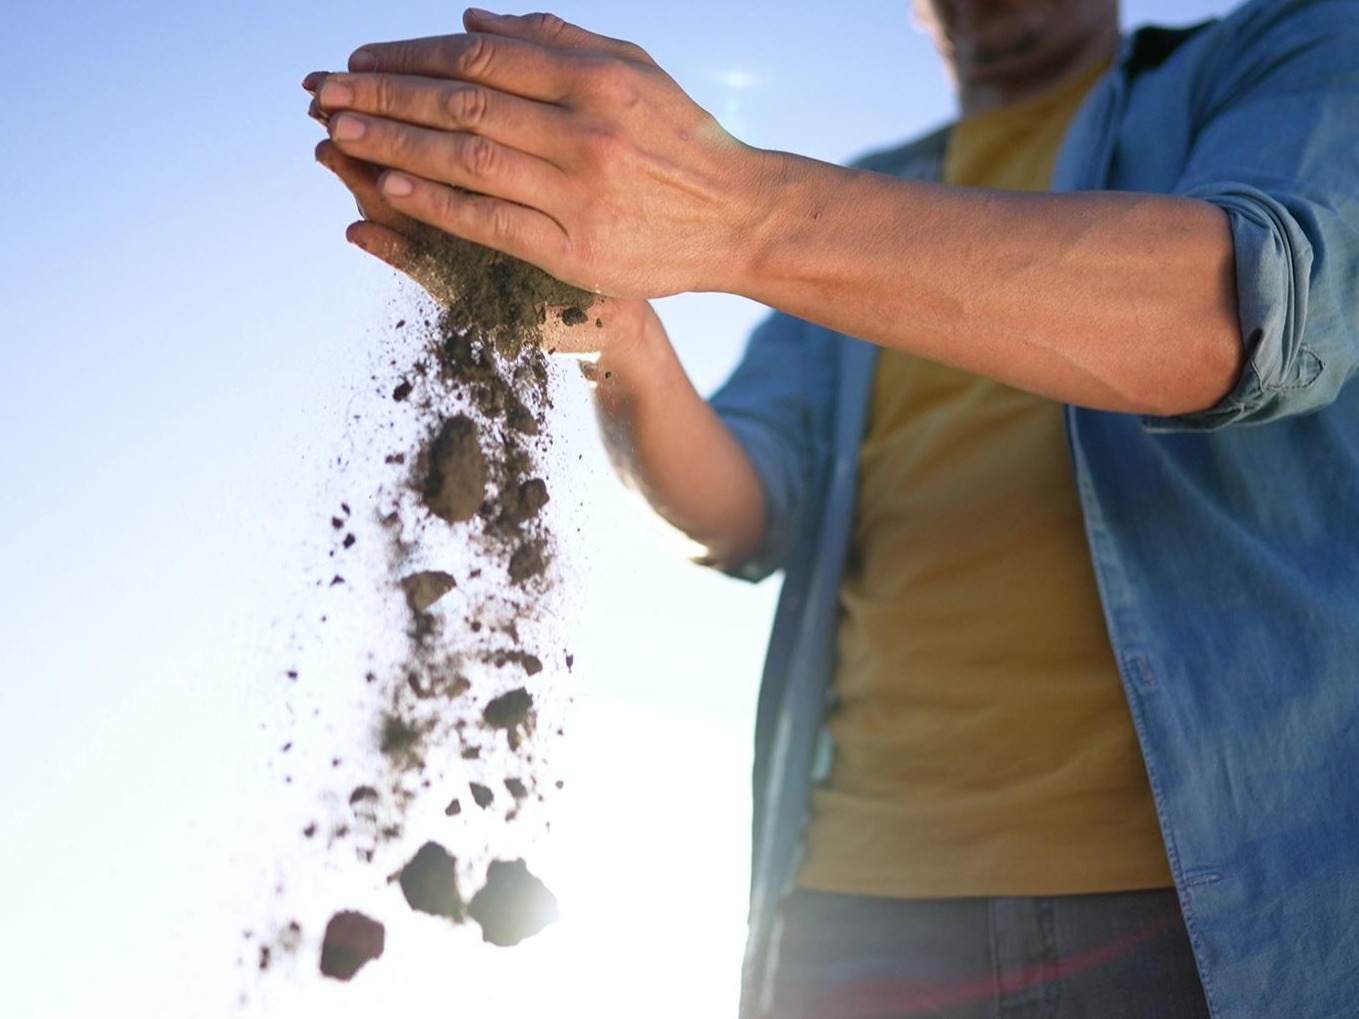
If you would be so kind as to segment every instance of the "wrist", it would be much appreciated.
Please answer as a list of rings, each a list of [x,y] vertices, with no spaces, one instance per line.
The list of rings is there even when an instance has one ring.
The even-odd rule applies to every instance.
[[[599,325],[590,327],[599,330],[599,344],[596,355],[581,361],[582,373],[595,389],[597,399],[611,408],[631,401],[634,393],[650,381],[663,377],[664,358],[673,356],[664,328],[648,302],[605,298],[592,311]]]
[[[737,219],[729,250],[730,256],[717,268],[724,273],[723,285],[711,288],[744,296],[776,308],[783,286],[807,279],[806,260],[816,261],[815,253],[838,217],[834,202],[844,169],[781,151],[754,151],[755,160],[737,200],[742,215]]]

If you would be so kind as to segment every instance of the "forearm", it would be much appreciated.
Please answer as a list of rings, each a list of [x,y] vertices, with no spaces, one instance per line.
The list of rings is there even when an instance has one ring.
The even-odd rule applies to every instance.
[[[392,212],[508,252],[585,289],[624,298],[643,298],[699,289],[727,291],[887,347],[897,348],[1062,401],[1118,412],[1166,415],[1206,409],[1232,389],[1241,369],[1243,349],[1236,313],[1233,243],[1225,213],[1208,203],[1166,196],[1101,193],[1051,195],[960,189],[841,168],[801,157],[749,149],[731,138],[640,50],[543,16],[497,18],[470,14],[471,35],[365,47],[354,60],[377,73],[309,77],[328,120],[334,146],[353,160],[385,168],[374,188]]]
[[[612,338],[597,361],[587,366],[602,434],[613,463],[624,479],[641,493],[661,517],[696,542],[704,550],[703,561],[722,566],[740,560],[758,544],[765,525],[765,502],[760,482],[742,447],[691,384],[654,313],[639,304],[646,312],[631,334]]]
[[[1161,415],[1199,410],[1215,404],[1235,383],[1243,356],[1236,311],[1232,241],[1225,213],[1208,203],[1167,196],[1092,192],[1059,195],[971,190],[902,180],[771,153],[773,167],[757,197],[764,214],[741,258],[716,263],[731,268],[732,278],[717,283],[784,311],[888,347],[900,349],[1065,402],[1106,410]]]

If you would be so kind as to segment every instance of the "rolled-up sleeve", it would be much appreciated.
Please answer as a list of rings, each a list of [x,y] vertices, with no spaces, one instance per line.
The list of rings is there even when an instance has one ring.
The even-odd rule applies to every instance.
[[[1359,370],[1359,4],[1349,0],[1274,4],[1257,18],[1244,20],[1220,45],[1235,48],[1227,73],[1205,84],[1204,117],[1176,192],[1217,205],[1227,216],[1233,238],[1238,311],[1246,364],[1235,388],[1213,408],[1183,416],[1145,419],[1149,428],[1180,430],[1209,430],[1237,424],[1257,424],[1324,408]]]
[[[726,383],[710,398],[710,403],[748,455],[763,487],[767,512],[765,529],[758,547],[742,561],[725,565],[725,572],[743,579],[758,581],[784,565],[789,550],[804,524],[803,517],[827,456],[829,407],[834,384],[833,344],[827,331],[777,312],[768,317],[752,335],[741,362]]]

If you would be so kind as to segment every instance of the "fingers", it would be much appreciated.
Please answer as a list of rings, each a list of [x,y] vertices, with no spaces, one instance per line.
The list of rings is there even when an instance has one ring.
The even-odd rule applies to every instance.
[[[470,7],[464,14],[464,25],[468,31],[496,34],[555,49],[582,50],[603,54],[630,61],[654,66],[654,61],[646,51],[633,43],[596,34],[566,21],[551,13],[536,13],[524,15],[501,15]]]
[[[531,262],[568,283],[592,289],[593,285],[563,274],[561,267],[570,246],[567,236],[556,221],[538,210],[489,196],[456,189],[431,181],[396,172],[387,172],[379,179],[383,197],[397,212],[449,233]]]
[[[409,233],[412,227],[411,220],[394,210],[382,195],[378,183],[381,169],[345,155],[328,140],[320,143],[316,149],[316,160],[332,171],[353,194],[361,214],[367,219],[403,233]]]
[[[332,141],[343,153],[355,159],[405,171],[419,177],[503,198],[517,203],[549,206],[558,199],[565,186],[564,174],[552,164],[537,157],[500,144],[481,135],[433,130],[345,111],[332,117],[327,125]]]
[[[575,69],[563,53],[505,36],[478,33],[435,37],[396,42],[368,44],[356,51],[349,59],[349,72],[410,75],[475,83],[503,92],[548,103],[558,103],[571,93],[576,77]]]
[[[351,224],[346,231],[346,240],[396,269],[409,274],[413,263],[411,242],[402,233],[375,222],[365,220]]]
[[[474,84],[429,78],[384,74],[337,74],[309,77],[317,94],[312,106],[322,123],[338,111],[351,110],[434,130],[478,133],[506,146],[543,156],[551,140],[564,130],[561,108],[515,97]]]

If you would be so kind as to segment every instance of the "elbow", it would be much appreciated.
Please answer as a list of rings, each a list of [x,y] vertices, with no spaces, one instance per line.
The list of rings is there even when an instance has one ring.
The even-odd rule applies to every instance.
[[[1168,353],[1165,370],[1156,373],[1138,411],[1146,416],[1169,417],[1202,412],[1216,407],[1237,387],[1246,359],[1238,308],[1237,271],[1234,242],[1229,220],[1222,210],[1205,203],[1196,203],[1195,211],[1200,214],[1185,237],[1191,257],[1172,278],[1163,278],[1167,298],[1161,306],[1161,349]]]
[[[1202,412],[1218,406],[1236,387],[1247,362],[1238,309],[1235,258],[1225,216],[1213,209],[1215,230],[1209,249],[1199,257],[1213,264],[1213,271],[1204,273],[1186,272],[1182,277],[1189,289],[1180,292],[1178,300],[1167,301],[1163,307],[1167,317],[1162,319],[1162,343],[1157,344],[1167,355],[1163,370],[1155,373],[1137,411],[1147,416],[1169,417]]]
[[[767,508],[763,493],[757,488],[748,499],[737,504],[721,519],[720,523],[703,533],[690,532],[691,539],[698,545],[700,552],[694,557],[696,562],[731,574],[744,575],[743,566],[751,562],[763,544],[767,526]],[[761,577],[765,572],[756,568]]]
[[[1171,417],[1207,411],[1219,405],[1237,386],[1245,366],[1245,356],[1239,328],[1234,323],[1204,332],[1185,357],[1175,359],[1169,371],[1158,374],[1137,401],[1136,413],[1152,417]]]

